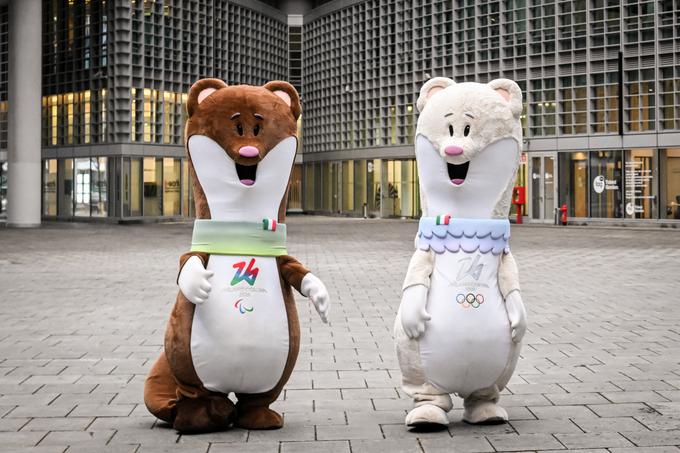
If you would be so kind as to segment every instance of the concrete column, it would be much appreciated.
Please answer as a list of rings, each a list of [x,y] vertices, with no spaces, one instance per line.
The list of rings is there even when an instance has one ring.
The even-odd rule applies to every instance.
[[[42,78],[42,0],[11,0],[9,6],[9,66],[8,89],[8,207],[7,225],[17,227],[35,227],[41,224],[41,114]]]

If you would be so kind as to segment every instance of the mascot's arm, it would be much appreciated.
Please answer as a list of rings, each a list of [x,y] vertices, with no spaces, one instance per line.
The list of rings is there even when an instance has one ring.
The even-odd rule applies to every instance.
[[[430,284],[430,277],[433,271],[434,265],[434,252],[430,251],[425,251],[417,249],[410,260],[407,272],[402,288],[404,290],[411,286],[418,285],[422,285],[429,288]]]
[[[308,270],[297,260],[293,256],[285,255],[278,258],[282,277],[285,282],[292,286],[304,296],[310,299],[323,322],[326,323],[328,314],[330,307],[330,298],[327,290],[322,281]]]
[[[499,270],[498,281],[499,289],[505,301],[513,341],[517,342],[521,341],[526,331],[526,311],[521,297],[517,266],[512,254],[509,252],[502,256]]]
[[[197,252],[190,252],[183,254],[180,258],[180,269],[178,274],[177,283],[182,293],[186,299],[195,304],[200,304],[206,301],[212,288],[209,279],[213,276],[213,272],[206,269],[209,255],[205,253]]]
[[[430,251],[416,250],[410,261],[403,287],[403,291],[400,309],[400,315],[403,329],[408,337],[414,339],[418,338],[425,330],[425,323],[431,319],[430,314],[426,311],[427,297],[430,284],[430,279],[434,266],[434,253]]]

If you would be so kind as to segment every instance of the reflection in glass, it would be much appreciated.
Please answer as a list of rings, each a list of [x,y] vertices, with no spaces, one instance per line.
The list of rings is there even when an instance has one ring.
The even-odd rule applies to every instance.
[[[57,215],[57,159],[48,159],[43,161],[43,215],[53,216]]]
[[[367,186],[367,160],[358,160],[354,162],[354,199],[356,212],[357,212],[363,215],[364,206],[367,202],[366,188]]]
[[[381,178],[382,173],[381,168],[381,159],[367,160],[366,175],[367,173],[367,181],[366,185],[367,189],[367,195],[368,213],[369,217],[379,217],[381,213],[381,206],[382,202],[381,193],[382,192],[381,187],[382,183]]]
[[[669,149],[661,150],[660,166],[662,205],[665,209],[665,218],[671,219],[680,220],[680,148]]]
[[[108,210],[108,180],[107,157],[95,157],[91,159],[91,168],[92,172],[90,189],[91,188],[90,204],[91,206],[91,216],[96,217],[103,217],[107,216]]]
[[[559,153],[559,204],[566,204],[568,209],[567,214],[571,217],[587,217],[587,156],[586,152]]]
[[[555,158],[551,156],[543,156],[543,181],[544,203],[544,214],[543,218],[548,219],[554,215],[555,201]]]
[[[77,158],[75,161],[75,203],[74,216],[90,216],[90,158]]]
[[[590,217],[615,218],[620,218],[624,216],[622,211],[623,206],[622,175],[622,153],[619,151],[595,151],[590,153]]]
[[[303,206],[306,211],[315,211],[315,205],[316,181],[314,178],[315,170],[314,172],[315,163],[312,162],[304,164],[304,178],[303,183],[304,191]]]
[[[540,191],[541,185],[541,157],[532,157],[531,162],[531,175],[532,213],[532,218],[537,219],[541,219],[541,214],[540,210],[541,204],[541,195]]]
[[[301,211],[302,207],[302,164],[295,164],[292,169],[288,190],[287,211]]]
[[[141,158],[132,157],[132,158],[124,158],[123,169],[123,216],[142,216],[142,173]]]
[[[73,216],[73,192],[74,188],[73,183],[74,168],[73,159],[60,159],[58,163],[58,214],[61,216]]]
[[[180,215],[180,206],[181,202],[180,195],[180,182],[181,172],[180,159],[170,158],[163,158],[163,216],[171,216]]]
[[[6,212],[7,206],[7,179],[8,163],[3,161],[0,165],[0,213]]]
[[[342,161],[342,212],[350,212],[354,211],[354,168],[353,161]]]
[[[186,217],[191,217],[190,212],[192,212],[192,206],[190,206],[190,202],[189,196],[193,191],[189,179],[189,169],[188,160],[182,160],[182,215]],[[193,206],[193,201],[191,203]]]
[[[143,178],[144,216],[160,216],[162,212],[162,193],[161,189],[162,183],[163,158],[145,157],[143,163]]]

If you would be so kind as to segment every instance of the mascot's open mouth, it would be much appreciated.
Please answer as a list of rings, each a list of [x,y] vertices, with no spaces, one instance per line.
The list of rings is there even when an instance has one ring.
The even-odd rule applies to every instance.
[[[251,186],[255,184],[257,167],[257,164],[251,165],[242,165],[238,163],[235,163],[236,170],[239,181],[244,185]]]
[[[464,182],[467,175],[468,170],[470,161],[464,162],[466,163],[456,165],[447,162],[447,168],[449,177],[452,184],[456,185],[460,185]]]

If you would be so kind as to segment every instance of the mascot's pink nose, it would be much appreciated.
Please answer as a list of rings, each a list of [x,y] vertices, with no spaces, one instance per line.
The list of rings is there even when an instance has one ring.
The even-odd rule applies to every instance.
[[[448,145],[444,150],[446,155],[459,155],[463,153],[465,151],[461,147],[453,145]]]
[[[243,146],[238,151],[240,156],[245,157],[255,157],[259,155],[259,152],[257,148],[253,146]]]

